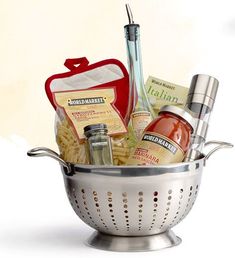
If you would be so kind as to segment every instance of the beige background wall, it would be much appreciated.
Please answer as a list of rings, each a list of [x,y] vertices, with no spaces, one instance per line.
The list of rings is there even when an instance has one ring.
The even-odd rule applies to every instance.
[[[48,101],[44,91],[44,82],[51,74],[67,71],[63,66],[64,59],[86,56],[91,63],[107,58],[118,58],[126,65],[126,54],[123,27],[127,22],[127,18],[124,5],[128,1],[116,0],[83,1],[75,0],[60,1],[50,0],[26,0],[16,1],[1,0],[0,15],[0,81],[1,99],[0,103],[1,119],[0,136],[12,142],[16,136],[25,140],[27,145],[44,145],[55,148],[54,135],[54,112]],[[222,105],[222,94],[224,99],[232,101],[230,92],[234,86],[233,67],[235,32],[235,18],[233,14],[233,1],[222,1],[152,0],[141,1],[135,0],[129,1],[134,15],[134,20],[141,24],[142,54],[145,80],[149,74],[183,85],[188,85],[193,73],[207,73],[219,78],[222,83],[218,100]],[[226,102],[228,109],[230,103]]]

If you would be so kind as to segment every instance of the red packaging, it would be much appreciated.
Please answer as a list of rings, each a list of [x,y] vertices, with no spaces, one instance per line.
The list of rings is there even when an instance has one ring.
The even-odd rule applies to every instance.
[[[126,140],[127,127],[133,107],[132,93],[130,93],[129,84],[129,77],[126,69],[122,63],[115,59],[108,59],[90,65],[86,57],[73,59],[67,59],[64,64],[70,71],[63,73],[54,75],[47,79],[45,86],[47,96],[55,110],[57,115],[56,120],[56,140],[59,147],[62,158],[68,162],[75,163],[87,164],[88,160],[86,156],[83,129],[87,125],[95,123],[107,123],[109,133],[112,137],[112,143],[114,164],[124,164],[129,154],[129,150]]]

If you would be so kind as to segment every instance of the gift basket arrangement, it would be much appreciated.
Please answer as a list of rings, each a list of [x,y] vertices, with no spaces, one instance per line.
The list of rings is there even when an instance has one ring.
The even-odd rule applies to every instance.
[[[45,85],[47,96],[56,112],[55,127],[56,139],[60,154],[45,147],[38,147],[28,151],[28,156],[48,156],[60,162],[68,198],[75,212],[81,220],[96,230],[86,242],[91,246],[101,249],[115,251],[141,251],[156,250],[177,245],[182,241],[175,235],[171,229],[185,218],[190,211],[196,199],[199,190],[203,167],[210,156],[216,151],[222,148],[233,147],[231,143],[216,141],[206,142],[207,131],[219,84],[217,79],[209,75],[199,74],[193,76],[189,89],[150,76],[145,85],[143,77],[140,44],[140,26],[134,22],[130,7],[126,5],[129,20],[129,24],[124,27],[126,40],[129,74],[121,61],[114,59],[108,59],[92,64],[84,57],[65,60],[65,65],[70,71],[54,75],[47,79]],[[205,155],[205,148],[208,144],[216,146]]]

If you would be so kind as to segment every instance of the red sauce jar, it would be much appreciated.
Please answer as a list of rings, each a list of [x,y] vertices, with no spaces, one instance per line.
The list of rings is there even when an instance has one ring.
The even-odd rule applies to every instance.
[[[158,117],[149,124],[145,129],[140,141],[137,143],[136,147],[132,152],[127,162],[128,165],[151,165],[166,164],[173,163],[182,162],[189,147],[191,135],[193,131],[194,123],[194,118],[186,111],[176,106],[165,106],[161,108]]]

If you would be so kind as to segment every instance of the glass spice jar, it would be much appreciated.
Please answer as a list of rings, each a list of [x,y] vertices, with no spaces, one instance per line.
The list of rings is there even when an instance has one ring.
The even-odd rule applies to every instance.
[[[162,107],[157,118],[150,123],[145,129],[140,141],[137,144],[135,148],[132,152],[127,162],[127,165],[155,165],[182,162],[189,147],[190,143],[190,138],[193,131],[194,123],[194,119],[191,114],[184,110],[176,106],[167,105],[167,106]]]
[[[84,127],[84,135],[86,136],[87,140],[87,150],[89,158],[89,163],[95,165],[112,165],[113,163],[111,140],[109,136],[107,134],[108,130],[106,124],[94,124]]]

